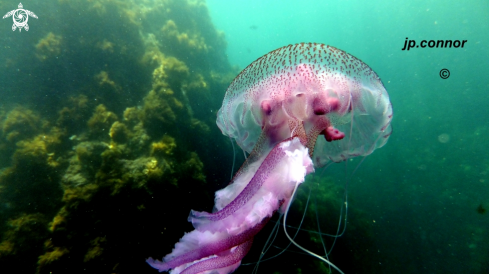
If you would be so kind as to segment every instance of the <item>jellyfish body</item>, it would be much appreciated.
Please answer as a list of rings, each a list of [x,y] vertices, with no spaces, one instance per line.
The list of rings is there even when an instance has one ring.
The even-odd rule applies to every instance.
[[[387,92],[376,73],[360,60],[336,48],[316,43],[304,43],[283,47],[271,52],[252,63],[236,77],[227,90],[222,106],[217,115],[217,124],[223,133],[235,139],[239,146],[250,154],[229,185],[216,193],[215,204],[213,213],[191,211],[188,219],[196,229],[186,234],[175,246],[172,252],[159,261],[148,259],[149,264],[160,271],[167,271],[171,269],[170,273],[229,273],[235,270],[250,248],[254,237],[277,210],[284,211],[288,206],[298,185],[304,182],[306,175],[314,171],[314,167],[324,166],[328,161],[339,162],[352,157],[369,154],[386,143],[391,131],[392,109]],[[317,137],[324,134],[324,138]]]

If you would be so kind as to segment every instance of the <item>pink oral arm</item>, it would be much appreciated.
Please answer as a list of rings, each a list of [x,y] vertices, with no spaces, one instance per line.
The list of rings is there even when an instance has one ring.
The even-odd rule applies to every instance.
[[[243,174],[248,176],[243,178],[252,178],[242,181],[248,185],[243,185],[241,192],[228,201],[230,202],[221,208],[231,208],[231,213],[219,220],[213,221],[206,218],[197,219],[198,224],[194,224],[195,230],[186,234],[175,246],[174,250],[164,258],[163,262],[155,260],[151,258],[147,260],[150,265],[160,271],[167,271],[171,268],[173,274],[184,273],[191,274],[209,270],[213,270],[217,273],[230,273],[238,267],[242,258],[247,254],[253,238],[263,227],[271,215],[282,206],[290,202],[293,191],[297,185],[303,182],[306,175],[313,171],[312,161],[309,157],[307,148],[300,142],[299,138],[295,137],[286,140],[276,145],[265,158],[256,163],[256,167],[248,169]],[[223,190],[235,189],[232,184]],[[205,213],[211,216],[215,214]]]
[[[248,202],[259,189],[280,160],[286,153],[280,148],[278,143],[268,155],[259,168],[249,183],[237,197],[229,204],[222,209],[214,213],[203,212],[199,212],[192,210],[189,217],[189,221],[193,223],[196,228],[201,224],[218,221],[223,219],[231,215]],[[289,138],[280,143],[289,141],[294,138]]]
[[[206,244],[196,249],[187,252],[181,255],[171,258],[165,257],[163,262],[150,258],[146,260],[152,267],[160,271],[166,271],[191,262],[199,260],[203,258],[218,254],[231,249],[236,246],[241,245],[246,242],[251,241],[253,238],[265,225],[268,222],[269,218],[265,218],[262,222],[251,228],[237,235],[227,237],[212,243]],[[200,234],[200,237],[205,237],[205,235],[198,231],[193,231],[194,234]],[[181,242],[186,240],[185,236],[181,241]]]
[[[180,273],[183,274],[195,274],[205,272],[203,271],[215,270],[219,271],[220,269],[224,270],[221,272],[228,273],[233,272],[240,264],[241,261],[248,252],[252,245],[253,239],[237,246],[235,250],[226,255],[222,256],[215,257],[198,262],[190,266]],[[227,268],[229,269],[222,269]]]
[[[323,133],[325,137],[325,139],[329,142],[337,140],[340,140],[344,138],[345,134],[337,129],[331,126],[328,127],[328,128],[323,131]]]

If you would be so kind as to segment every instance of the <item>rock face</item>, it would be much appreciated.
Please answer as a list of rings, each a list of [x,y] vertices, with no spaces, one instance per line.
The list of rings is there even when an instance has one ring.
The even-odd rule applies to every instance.
[[[214,30],[204,1],[171,0],[151,1],[60,1],[50,0],[52,5],[25,8],[34,10],[39,17],[30,27],[29,36],[11,42],[17,45],[0,54],[0,73],[4,76],[0,114],[1,135],[0,142],[0,265],[9,269],[17,269],[19,273],[154,273],[144,260],[151,255],[163,255],[169,251],[153,243],[168,243],[169,247],[179,238],[187,223],[184,217],[192,208],[199,208],[199,201],[212,199],[211,195],[219,186],[210,184],[225,183],[231,171],[230,143],[215,126],[215,119],[227,86],[237,72],[226,61],[224,35]],[[47,6],[56,6],[55,11]]]

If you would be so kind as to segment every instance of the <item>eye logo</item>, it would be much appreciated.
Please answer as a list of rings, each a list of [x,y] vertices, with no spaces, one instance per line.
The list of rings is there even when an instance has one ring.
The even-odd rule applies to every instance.
[[[39,17],[32,12],[28,10],[23,9],[23,5],[19,2],[18,9],[9,12],[3,16],[3,19],[12,16],[13,20],[12,30],[14,31],[18,28],[20,32],[23,27],[27,32],[29,29],[28,23],[27,25],[29,15],[37,19]]]

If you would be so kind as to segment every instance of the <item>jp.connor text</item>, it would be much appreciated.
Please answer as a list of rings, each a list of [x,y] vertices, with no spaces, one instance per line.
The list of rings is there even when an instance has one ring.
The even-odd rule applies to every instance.
[[[457,40],[432,40],[426,41],[428,40],[422,40],[418,45],[415,40],[408,40],[408,38],[406,38],[404,45],[402,49],[403,51],[407,49],[408,51],[412,48],[416,47],[417,48],[421,47],[422,48],[427,48],[425,47],[434,48],[463,48],[467,40],[461,40],[463,41]]]

